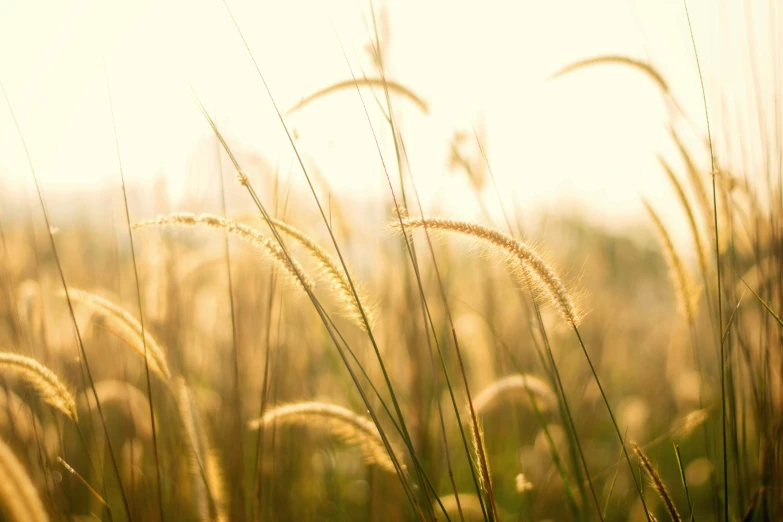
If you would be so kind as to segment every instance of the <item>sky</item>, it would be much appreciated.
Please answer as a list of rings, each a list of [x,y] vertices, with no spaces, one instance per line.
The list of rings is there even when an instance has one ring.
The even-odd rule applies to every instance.
[[[664,210],[675,209],[676,199],[657,160],[659,154],[680,166],[667,129],[671,116],[658,88],[638,71],[615,65],[592,67],[553,79],[554,72],[578,60],[605,54],[629,56],[653,63],[666,79],[693,125],[682,127],[700,165],[708,170],[709,156],[703,144],[706,128],[701,91],[683,3],[677,0],[619,0],[523,2],[488,1],[400,0],[373,3],[383,39],[386,76],[405,85],[428,103],[427,115],[402,96],[392,100],[414,179],[427,206],[455,213],[475,207],[464,178],[449,171],[450,142],[455,132],[481,129],[491,168],[505,202],[532,212],[580,212],[595,222],[617,228],[642,217],[642,195]],[[222,0],[135,1],[131,2],[0,0],[0,76],[46,194],[116,190],[119,185],[116,131],[122,165],[128,184],[146,190],[164,175],[173,205],[186,194],[209,191],[210,167],[194,168],[193,160],[211,132],[196,103],[198,97],[231,141],[284,171],[292,162],[292,150],[271,101],[283,111],[318,89],[356,75],[375,75],[367,46],[372,36],[371,3],[363,0],[227,1],[270,90],[270,98]],[[308,164],[316,165],[333,191],[345,200],[378,197],[388,190],[382,167],[394,164],[392,141],[370,90],[362,90],[370,121],[354,88],[324,98],[284,118]],[[688,4],[713,112],[728,73],[730,43],[743,42],[748,10],[741,3],[690,0]],[[9,109],[0,103],[0,185],[5,196],[30,197],[30,171]],[[673,229],[685,230],[684,217],[664,211]],[[291,183],[304,184],[302,173],[291,166]],[[380,140],[381,155],[376,147],[373,129]]]

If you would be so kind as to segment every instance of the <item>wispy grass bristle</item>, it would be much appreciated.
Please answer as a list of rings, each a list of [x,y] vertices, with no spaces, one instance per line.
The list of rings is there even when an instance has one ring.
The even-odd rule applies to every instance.
[[[332,404],[320,402],[299,402],[275,407],[266,412],[261,418],[248,422],[250,429],[258,429],[262,426],[268,427],[274,424],[278,426],[298,425],[313,429],[324,431],[336,437],[346,443],[357,447],[368,464],[374,464],[391,473],[396,473],[396,469],[377,428],[371,420],[363,416],[357,414],[346,408]],[[399,457],[403,454],[392,445],[395,456]]]
[[[663,502],[665,507],[673,522],[681,522],[681,518],[672,499],[667,490],[663,481],[647,457],[636,443],[632,442],[632,446],[635,453],[639,459],[642,466],[650,480],[653,487]]]
[[[603,64],[615,64],[624,65],[636,69],[644,74],[654,81],[665,94],[670,92],[668,84],[660,73],[651,65],[638,59],[620,55],[603,55],[589,58],[572,63],[562,68],[552,75],[552,79],[586,67]]]
[[[64,413],[74,421],[78,423],[78,418],[75,401],[72,394],[59,378],[51,370],[32,358],[10,353],[0,353],[0,368],[7,370],[17,376],[36,391],[41,400]]]
[[[558,310],[566,323],[573,327],[578,326],[582,318],[581,312],[574,299],[553,269],[531,248],[521,241],[490,227],[470,222],[443,218],[403,217],[401,221],[393,221],[389,225],[396,230],[425,228],[429,230],[454,232],[475,238],[493,247],[505,257],[514,273],[518,275],[520,271],[529,277],[536,285],[536,289],[543,293]]]
[[[471,435],[473,443],[473,457],[475,464],[479,471],[479,484],[493,512],[495,520],[498,518],[496,503],[494,497],[493,485],[491,471],[488,460],[482,424],[477,418],[475,421],[470,423]]]
[[[135,223],[131,227],[135,229],[151,226],[161,226],[172,225],[190,227],[201,225],[225,231],[236,236],[252,245],[265,251],[277,265],[297,283],[312,290],[315,286],[314,282],[308,277],[297,261],[288,258],[280,245],[253,228],[226,218],[210,214],[177,213]]]
[[[529,402],[531,393],[538,408],[543,411],[548,411],[557,407],[557,397],[549,385],[543,380],[535,376],[526,374],[515,374],[496,380],[476,395],[473,399],[474,408],[477,414],[486,413],[494,409],[504,400]]]
[[[404,96],[415,104],[423,113],[428,113],[428,104],[420,97],[408,88],[397,82],[383,78],[356,78],[354,79],[338,82],[321,89],[314,93],[306,97],[286,111],[285,115],[290,115],[316,100],[332,93],[344,90],[353,90],[359,87],[377,87],[386,89],[390,92]]]
[[[69,288],[68,293],[73,302],[87,306],[112,326],[119,328],[124,332],[130,334],[132,338],[121,337],[135,352],[144,357],[144,347],[146,347],[150,369],[157,374],[165,381],[169,381],[172,376],[164,350],[148,329],[142,327],[140,322],[126,310],[109,300],[89,292],[74,288]]]
[[[278,219],[272,219],[274,226],[279,230],[292,238],[302,245],[321,266],[323,275],[327,278],[343,303],[345,315],[366,332],[368,326],[363,319],[363,311],[371,330],[375,321],[375,307],[365,295],[360,285],[354,277],[349,278],[342,266],[322,247],[310,237],[298,229]]]

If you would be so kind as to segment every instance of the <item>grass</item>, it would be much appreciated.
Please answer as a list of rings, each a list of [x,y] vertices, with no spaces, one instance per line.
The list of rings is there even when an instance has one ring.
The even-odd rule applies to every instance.
[[[464,134],[452,150],[485,215],[472,220],[439,217],[421,201],[394,104],[411,102],[425,110],[426,100],[388,76],[373,12],[373,71],[320,89],[290,110],[305,111],[337,91],[354,91],[362,103],[388,184],[385,217],[371,224],[354,207],[317,191],[282,111],[277,111],[310,193],[289,194],[280,177],[266,184],[224,135],[220,124],[194,96],[215,147],[219,215],[200,208],[142,216],[130,211],[122,168],[120,135],[115,136],[122,195],[121,240],[113,227],[91,221],[54,228],[28,153],[46,234],[21,217],[2,220],[0,371],[4,391],[0,396],[0,509],[7,520],[208,521],[307,520],[579,520],[776,520],[783,516],[783,403],[781,329],[783,250],[783,172],[770,161],[764,187],[749,170],[726,175],[730,152],[714,145],[706,86],[701,82],[708,136],[685,140],[682,134],[695,132],[664,76],[647,62],[625,56],[596,56],[562,68],[555,77],[587,67],[626,66],[646,74],[672,105],[667,130],[686,170],[658,155],[693,243],[694,263],[676,244],[660,209],[640,200],[650,219],[642,228],[613,233],[558,215],[536,227],[513,220],[502,206],[503,222],[493,222],[486,196],[490,187],[501,197],[478,132],[474,148]],[[229,160],[247,205],[227,205],[223,156]],[[768,158],[783,155],[780,133],[764,141]],[[384,129],[368,115],[369,100],[382,107]],[[393,162],[380,154],[383,139],[395,148]],[[274,96],[256,64],[263,91],[277,109]],[[361,239],[380,232],[372,252]],[[578,281],[564,275],[582,266]]]

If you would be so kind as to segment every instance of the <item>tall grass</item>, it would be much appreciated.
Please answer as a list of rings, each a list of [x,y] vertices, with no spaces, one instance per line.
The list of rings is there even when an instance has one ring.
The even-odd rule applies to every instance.
[[[11,218],[0,221],[0,340],[8,351],[0,354],[0,509],[8,520],[225,521],[276,520],[659,520],[778,520],[782,514],[783,445],[783,320],[783,197],[781,122],[777,101],[757,101],[766,171],[758,182],[749,163],[729,161],[737,151],[716,146],[710,86],[695,60],[694,81],[701,79],[707,137],[678,100],[678,89],[649,61],[618,55],[595,56],[561,68],[554,77],[610,64],[640,71],[657,86],[670,108],[667,128],[681,164],[654,150],[680,208],[675,212],[641,201],[651,221],[627,232],[611,232],[559,215],[541,224],[513,221],[502,204],[500,226],[485,196],[490,184],[503,201],[479,132],[475,148],[462,136],[453,143],[452,161],[465,172],[483,216],[472,219],[433,217],[436,207],[422,202],[396,102],[411,103],[426,113],[429,102],[389,75],[378,20],[372,12],[372,71],[357,75],[345,49],[349,78],[319,89],[284,113],[240,29],[247,25],[228,11],[291,146],[293,169],[309,190],[297,194],[276,174],[273,191],[194,93],[214,150],[221,189],[214,201],[186,201],[187,211],[147,207],[157,218],[132,211],[114,126],[123,201],[119,224],[53,222],[28,153],[45,234],[37,221]],[[325,195],[289,126],[288,115],[327,101],[337,91],[357,95],[375,143],[388,190],[381,203],[391,212],[370,218],[347,199]],[[236,182],[224,188],[223,155],[236,173]],[[687,246],[670,224],[678,217],[687,229]],[[251,226],[238,220],[249,210],[259,220]],[[381,127],[371,113],[370,99],[380,108]],[[155,234],[151,228],[182,228]],[[579,269],[578,281],[563,276]],[[244,205],[227,195],[241,193]],[[700,38],[690,30],[696,52]]]

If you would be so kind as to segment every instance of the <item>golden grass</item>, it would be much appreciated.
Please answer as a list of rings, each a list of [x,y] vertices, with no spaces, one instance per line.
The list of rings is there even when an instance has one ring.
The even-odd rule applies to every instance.
[[[684,264],[677,252],[665,226],[659,216],[648,202],[643,199],[643,203],[649,215],[662,244],[665,257],[670,270],[670,275],[680,309],[687,321],[691,326],[695,323],[696,303],[697,296],[695,292],[695,287],[685,268]]]
[[[278,219],[272,219],[274,226],[280,231],[291,237],[303,246],[318,263],[322,269],[323,276],[328,280],[332,288],[336,291],[344,308],[344,314],[363,330],[372,329],[375,321],[374,306],[364,294],[360,285],[355,278],[349,276],[340,264],[322,247],[310,237],[298,229]],[[363,316],[368,320],[366,325]]]
[[[428,113],[428,104],[421,98],[412,91],[403,85],[397,82],[383,78],[357,78],[355,79],[338,82],[321,89],[314,93],[306,97],[286,111],[285,114],[289,115],[297,111],[316,100],[330,94],[344,90],[352,90],[358,87],[374,87],[386,89],[390,92],[404,96],[411,101],[424,113]]]
[[[498,515],[493,486],[491,471],[487,456],[488,454],[486,449],[483,429],[480,420],[476,419],[470,425],[474,453],[473,457],[479,472],[479,485],[493,511],[494,518],[498,520]]]
[[[663,502],[673,522],[681,522],[681,518],[672,499],[667,490],[663,481],[647,457],[636,443],[632,443],[632,447],[655,490]]]
[[[374,464],[391,473],[395,473],[396,469],[392,460],[374,423],[369,419],[340,406],[321,402],[299,402],[275,407],[266,412],[260,419],[252,420],[248,424],[251,429],[258,429],[262,426],[266,428],[275,425],[280,426],[297,425],[326,432],[347,444],[357,447],[368,464]],[[399,458],[403,453],[392,446],[395,455]]]
[[[695,249],[700,270],[705,280],[709,277],[709,272],[708,255],[705,248],[702,234],[691,205],[679,180],[674,172],[668,164],[659,155],[659,160],[677,194],[679,200],[686,214],[693,239]]]
[[[486,387],[473,398],[474,407],[477,414],[486,413],[495,409],[504,401],[523,402],[529,404],[530,400],[530,394],[532,394],[538,408],[543,411],[554,410],[557,406],[557,396],[548,384],[543,380],[533,375],[523,374],[515,374],[497,380]]]
[[[631,57],[619,55],[603,55],[582,60],[572,63],[562,68],[552,75],[552,79],[580,69],[594,65],[609,64],[617,64],[631,67],[641,72],[653,80],[664,93],[669,93],[669,88],[668,84],[660,73],[648,63],[642,61]]]
[[[135,352],[144,357],[144,348],[146,345],[150,369],[167,382],[171,379],[171,372],[163,349],[147,328],[142,329],[141,323],[126,310],[112,302],[95,294],[78,289],[72,288],[68,292],[72,301],[88,307],[113,326],[130,335],[128,339],[120,334],[121,339],[125,341]]]
[[[558,310],[565,321],[572,327],[578,326],[582,318],[580,310],[572,296],[553,269],[531,248],[521,241],[490,227],[465,221],[441,218],[429,218],[405,217],[401,219],[402,225],[397,220],[389,225],[398,231],[403,227],[410,229],[426,228],[430,230],[453,232],[469,236],[491,246],[495,250],[501,253],[506,259],[515,273],[520,271],[531,278],[537,284],[536,288],[541,291]]]
[[[49,519],[35,487],[25,469],[5,442],[0,439],[0,508],[4,515],[4,519],[10,522],[48,522]]]
[[[288,258],[282,248],[274,241],[266,237],[258,231],[246,225],[216,215],[208,214],[178,213],[138,222],[132,225],[133,229],[151,226],[161,226],[172,225],[190,227],[201,225],[222,230],[236,236],[257,248],[264,250],[277,265],[297,283],[312,290],[315,284],[306,274],[297,261]]]
[[[78,416],[75,401],[71,392],[53,372],[34,359],[16,354],[10,353],[0,353],[0,367],[18,377],[36,391],[40,399],[62,412],[74,421],[78,423]]]
[[[219,462],[210,447],[208,438],[199,412],[194,402],[189,389],[182,378],[176,378],[174,384],[176,399],[179,412],[187,437],[184,443],[189,456],[190,474],[195,495],[194,500],[201,521],[222,522],[227,520],[224,508],[224,499],[222,475]]]

